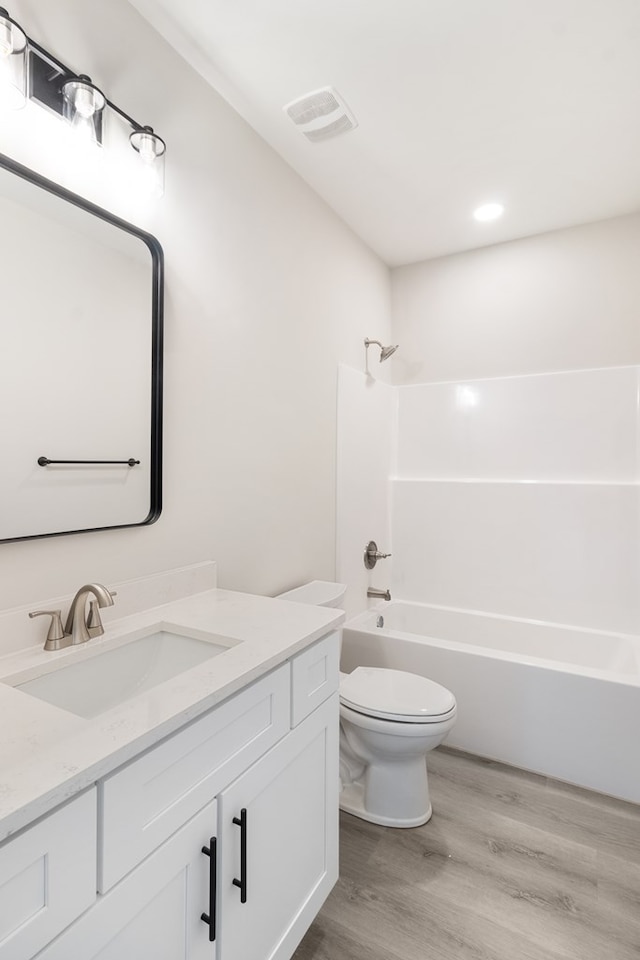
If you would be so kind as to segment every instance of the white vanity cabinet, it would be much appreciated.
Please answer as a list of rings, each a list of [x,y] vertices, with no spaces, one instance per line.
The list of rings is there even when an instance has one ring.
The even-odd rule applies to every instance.
[[[215,833],[216,817],[216,803],[215,799],[105,895],[98,898],[95,904],[37,956],[37,960],[166,960],[216,960],[215,943],[209,943],[208,928],[200,918],[208,906],[209,888],[209,859],[203,855],[201,848],[209,832]],[[32,955],[20,954],[20,960]],[[19,960],[14,953],[12,960]]]
[[[285,960],[289,958],[337,879],[338,811],[338,698],[336,693],[288,736],[219,796],[218,824],[219,858],[219,960]]]
[[[6,960],[136,960],[143,957],[170,960],[288,960],[338,877],[338,674],[339,634],[330,634],[98,783],[97,897],[95,903],[41,951],[6,953]]]

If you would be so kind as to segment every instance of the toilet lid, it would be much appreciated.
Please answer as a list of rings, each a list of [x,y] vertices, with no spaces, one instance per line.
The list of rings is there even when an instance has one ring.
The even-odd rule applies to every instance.
[[[439,719],[453,710],[456,705],[455,697],[448,689],[424,677],[402,671],[383,668],[359,667],[343,678],[340,685],[340,698],[344,705],[369,716],[410,721],[424,721]]]

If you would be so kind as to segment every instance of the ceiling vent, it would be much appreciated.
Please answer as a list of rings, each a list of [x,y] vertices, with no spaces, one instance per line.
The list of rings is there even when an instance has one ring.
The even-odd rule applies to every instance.
[[[357,121],[339,94],[331,87],[325,87],[303,96],[285,105],[283,109],[298,128],[310,141],[317,142],[334,137],[353,129],[358,126]]]

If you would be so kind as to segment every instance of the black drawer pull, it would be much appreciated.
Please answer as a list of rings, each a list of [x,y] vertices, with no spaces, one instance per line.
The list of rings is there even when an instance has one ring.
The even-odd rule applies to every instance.
[[[211,837],[209,847],[203,846],[200,851],[210,858],[209,885],[209,914],[201,913],[201,920],[209,926],[209,941],[214,942],[216,938],[216,909],[217,859],[216,855],[217,841],[215,837]]]
[[[247,812],[246,808],[241,808],[240,818],[234,817],[233,824],[240,826],[241,830],[240,839],[240,856],[241,874],[240,879],[233,878],[233,884],[240,888],[240,899],[243,904],[247,902]]]

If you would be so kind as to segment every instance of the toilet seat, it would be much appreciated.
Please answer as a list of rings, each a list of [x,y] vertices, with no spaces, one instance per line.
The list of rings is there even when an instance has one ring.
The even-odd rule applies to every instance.
[[[343,705],[357,713],[386,720],[407,723],[437,723],[447,719],[456,711],[456,702],[452,693],[443,686],[423,677],[401,671],[384,668],[358,667],[350,674],[342,676],[340,686],[340,699]]]

